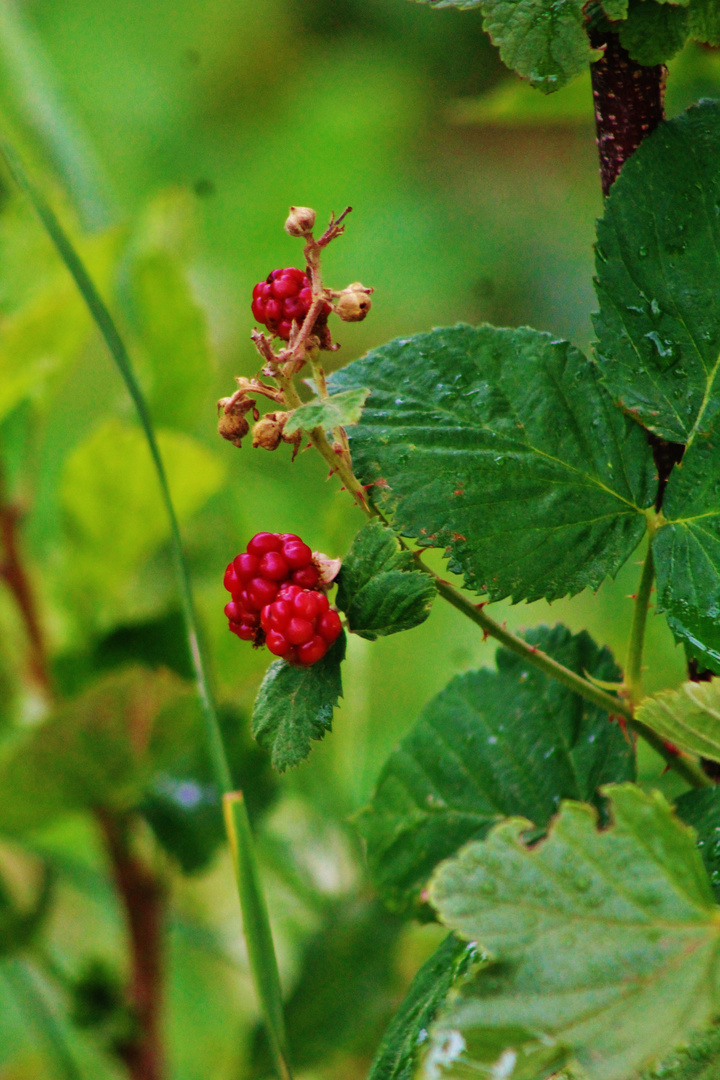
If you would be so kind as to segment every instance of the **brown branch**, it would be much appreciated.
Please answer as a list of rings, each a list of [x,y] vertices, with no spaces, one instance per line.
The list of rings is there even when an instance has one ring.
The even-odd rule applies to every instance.
[[[0,578],[4,581],[14,600],[25,627],[28,645],[27,663],[30,677],[49,699],[52,695],[52,690],[43,635],[31,584],[23,563],[20,546],[19,529],[22,513],[19,507],[5,501],[1,474],[0,476]]]
[[[165,890],[158,879],[131,849],[129,838],[130,818],[98,808],[96,815],[108,852],[117,891],[123,902],[129,935],[132,970],[128,998],[137,1022],[137,1035],[118,1049],[118,1053],[125,1064],[132,1080],[162,1080],[164,1069],[161,1030],[161,1014],[163,979],[163,929],[165,910]]]
[[[664,117],[664,95],[667,70],[664,65],[649,67],[636,63],[621,45],[618,36],[611,32],[595,30],[590,34],[593,47],[603,49],[603,56],[591,66],[591,72],[601,179],[603,195],[607,196],[624,163]]]

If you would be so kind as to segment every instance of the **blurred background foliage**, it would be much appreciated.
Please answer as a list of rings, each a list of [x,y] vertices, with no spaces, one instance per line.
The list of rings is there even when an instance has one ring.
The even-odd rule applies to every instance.
[[[600,204],[589,79],[546,99],[503,70],[475,11],[438,10],[397,0],[5,0],[0,12],[0,104],[4,129],[19,143],[75,239],[126,334],[158,428],[181,523],[237,781],[245,790],[258,835],[286,994],[291,1043],[300,1076],[360,1078],[407,983],[440,936],[437,927],[404,925],[373,902],[350,817],[366,800],[385,757],[428,699],[456,672],[493,663],[493,647],[439,601],[429,621],[406,637],[349,642],[344,698],[331,734],[300,769],[277,780],[247,734],[247,716],[268,659],[227,633],[221,573],[258,529],[299,532],[313,547],[341,556],[362,521],[313,455],[234,448],[215,435],[215,401],[257,368],[249,337],[251,287],[274,267],[298,263],[299,247],[281,230],[289,203],[316,206],[321,218],[352,203],[348,233],[327,253],[326,277],[334,287],[359,279],[377,289],[370,319],[342,329],[339,364],[392,337],[462,320],[532,325],[589,347],[593,233]],[[171,1078],[230,1080],[268,1075],[269,1057],[257,1020],[219,813],[194,705],[165,522],[147,452],[121,383],[70,281],[29,208],[3,178],[0,213],[0,505],[19,521],[21,550],[37,603],[43,640],[31,645],[9,589],[0,586],[0,955],[0,1077],[7,1080],[122,1076],[111,1054],[127,1027],[118,989],[128,974],[124,924],[90,807],[141,815],[136,844],[170,884],[165,1017]],[[496,606],[512,628],[557,619],[590,632],[622,657],[637,572],[633,565],[597,593],[549,605]],[[720,87],[720,55],[692,45],[672,63],[667,100],[670,114]],[[650,689],[681,681],[685,661],[659,618],[651,621],[647,657]],[[125,728],[142,701],[148,727],[142,746]],[[643,775],[655,781],[661,765],[646,756]]]

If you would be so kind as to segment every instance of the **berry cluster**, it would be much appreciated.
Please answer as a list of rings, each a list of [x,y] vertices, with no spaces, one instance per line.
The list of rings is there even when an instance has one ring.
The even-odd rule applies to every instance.
[[[265,280],[255,285],[253,292],[252,310],[254,317],[274,334],[285,340],[289,339],[293,321],[302,323],[309,311],[312,301],[312,295],[310,282],[306,274],[296,268],[274,269]],[[331,308],[326,304],[321,314],[328,314]]]
[[[243,640],[250,641],[257,646],[265,643],[273,654],[295,664],[310,666],[322,658],[341,632],[340,618],[336,610],[330,608],[326,595],[317,588],[321,576],[314,563],[311,549],[296,534],[258,533],[251,539],[245,552],[238,555],[227,567],[224,578],[224,586],[233,596],[224,609],[229,621],[229,629]]]

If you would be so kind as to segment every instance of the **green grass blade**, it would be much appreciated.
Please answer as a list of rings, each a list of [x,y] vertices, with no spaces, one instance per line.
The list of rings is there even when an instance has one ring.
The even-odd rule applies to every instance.
[[[184,557],[178,524],[150,413],[135,375],[128,352],[107,307],[98,292],[81,259],[52,209],[30,179],[13,149],[5,141],[0,141],[0,152],[16,182],[26,192],[63,261],[70,272],[118,367],[137,411],[157,473],[162,498],[171,526],[171,543],[197,688],[203,711],[216,780],[224,794],[231,795],[232,780],[199,640],[199,636],[189,576]],[[275,1055],[281,1080],[291,1080],[284,1047],[284,1023],[277,965],[252,835],[242,796],[231,796],[234,805],[238,799],[243,813],[232,815],[233,829],[228,828],[228,836],[234,852],[239,852],[243,872],[237,876],[246,937],[258,994],[265,1010],[271,1044],[284,1048]]]
[[[84,1080],[83,1075],[66,1041],[65,1034],[36,982],[34,974],[26,961],[20,958],[8,959],[3,965],[2,972],[6,981],[12,988],[19,1005],[45,1045],[48,1057],[53,1065],[53,1075],[59,1080]]]
[[[226,795],[224,799],[224,814],[241,902],[250,962],[278,1073],[285,1080],[290,1080],[291,1075],[287,1054],[285,1029],[279,977],[267,908],[254,855],[251,829],[243,794],[238,792]]]

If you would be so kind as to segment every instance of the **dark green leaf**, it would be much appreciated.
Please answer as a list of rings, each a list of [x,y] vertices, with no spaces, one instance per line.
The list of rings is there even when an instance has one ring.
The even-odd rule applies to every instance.
[[[361,416],[363,407],[370,391],[366,388],[359,388],[330,396],[327,400],[315,399],[295,409],[285,425],[284,433],[288,435],[300,430],[310,431],[319,427],[325,430],[331,430],[338,426],[348,427],[357,424]]]
[[[346,641],[344,632],[322,660],[308,668],[291,665],[282,660],[272,663],[263,681],[255,701],[252,719],[252,733],[260,744],[270,752],[273,766],[281,772],[300,763],[311,751],[311,740],[320,740],[331,729],[333,709],[342,695],[341,663],[344,658]]]
[[[619,38],[622,45],[637,63],[648,66],[664,63],[675,55],[684,46],[688,32],[688,13],[687,8],[666,2],[657,3],[652,0],[630,0],[627,18],[618,29]]]
[[[449,935],[418,972],[413,981],[398,1012],[384,1035],[368,1075],[368,1080],[411,1080],[415,1074],[416,1054],[424,1042],[438,1010],[444,1003],[453,985],[465,972],[476,954],[475,946]]]
[[[693,827],[697,834],[698,847],[704,863],[717,900],[720,902],[720,787],[715,787],[687,792],[677,800],[675,808],[680,819],[686,824]]]
[[[602,0],[602,9],[608,20],[613,21],[620,21],[627,18],[629,0]]]
[[[594,321],[599,341],[597,349],[604,381],[619,404],[650,429],[673,442],[686,443],[709,428],[720,399],[720,212],[720,173],[716,165],[720,155],[720,104],[706,101],[659,127],[626,162],[606,202],[604,216],[598,227],[596,290],[601,310]]]
[[[684,642],[691,656],[696,656],[704,667],[720,672],[720,548],[720,445],[716,432],[694,438],[683,458],[681,467],[674,467],[665,492],[663,513],[668,522],[658,532],[653,541],[659,608],[667,614],[669,624],[676,638]]]
[[[427,573],[417,570],[411,553],[402,550],[392,530],[377,521],[370,521],[357,535],[343,562],[338,581],[337,606],[346,614],[351,631],[368,640],[410,629],[422,623],[429,615],[436,592],[434,581]]]
[[[596,811],[582,804],[566,803],[545,840],[529,848],[522,839],[529,823],[515,818],[496,827],[484,842],[474,842],[438,870],[429,891],[444,923],[487,951],[496,963],[475,976],[439,1020],[429,1061],[437,1065],[437,1052],[453,1031],[459,1056],[443,1073],[449,1077],[467,1076],[474,1057],[487,1061],[490,1055],[506,1066],[506,1075],[528,1075],[522,1068],[523,1054],[555,1053],[557,1066],[571,1053],[590,1080],[628,1080],[636,1071],[671,1050],[715,1015],[720,987],[720,924],[712,892],[691,831],[679,823],[663,797],[629,784],[608,788],[613,826],[598,831]],[[546,1076],[553,1068],[546,1063],[536,1074]]]
[[[631,748],[617,725],[609,722],[607,714],[502,648],[497,652],[497,673],[483,669],[456,677],[424,710],[417,723],[384,765],[372,802],[356,818],[366,842],[372,881],[390,904],[401,909],[415,904],[434,867],[469,839],[482,836],[502,817],[521,814],[543,828],[557,810],[561,798],[591,800],[600,784],[634,778],[634,763]],[[588,673],[602,680],[615,680],[620,676],[609,652],[599,648],[585,632],[574,636],[563,626],[541,627],[527,633],[526,639],[578,673]]]
[[[550,93],[559,89],[585,70],[593,56],[585,28],[582,0],[567,0],[559,4],[550,0],[482,0],[483,27],[499,50],[503,62],[545,93]]]
[[[334,904],[321,928],[307,946],[300,978],[285,1006],[285,1019],[289,1045],[293,1046],[293,1066],[303,1070],[315,1065],[323,1065],[339,1054],[366,1055],[374,1049],[394,1004],[395,951],[403,923],[375,902],[354,898]],[[255,1032],[252,1060],[252,1076],[268,1076],[272,1071],[272,1061],[264,1029],[259,1026]]]
[[[720,6],[716,0],[690,0],[688,11],[689,18],[688,25],[689,34],[692,38],[701,42],[715,46],[720,45]]]
[[[124,808],[136,805],[153,769],[163,767],[190,726],[195,703],[182,682],[168,672],[152,673],[139,667],[108,675],[84,692],[78,699],[60,706],[43,724],[19,736],[0,759],[0,831],[16,833],[44,825],[65,812],[98,807]]]
[[[687,1047],[674,1052],[658,1066],[643,1074],[642,1080],[716,1080],[720,1073],[720,1028],[715,1028],[694,1037]]]
[[[562,597],[599,584],[609,574],[614,574],[639,542],[645,529],[645,509],[654,501],[655,469],[642,431],[618,412],[596,380],[595,367],[575,347],[530,329],[507,330],[462,325],[391,342],[332,376],[335,389],[370,384],[372,391],[359,424],[349,432],[356,470],[364,483],[375,483],[374,497],[393,516],[396,531],[417,538],[420,545],[448,547],[453,571],[465,573],[467,585],[496,599],[512,594],[513,600]]]

